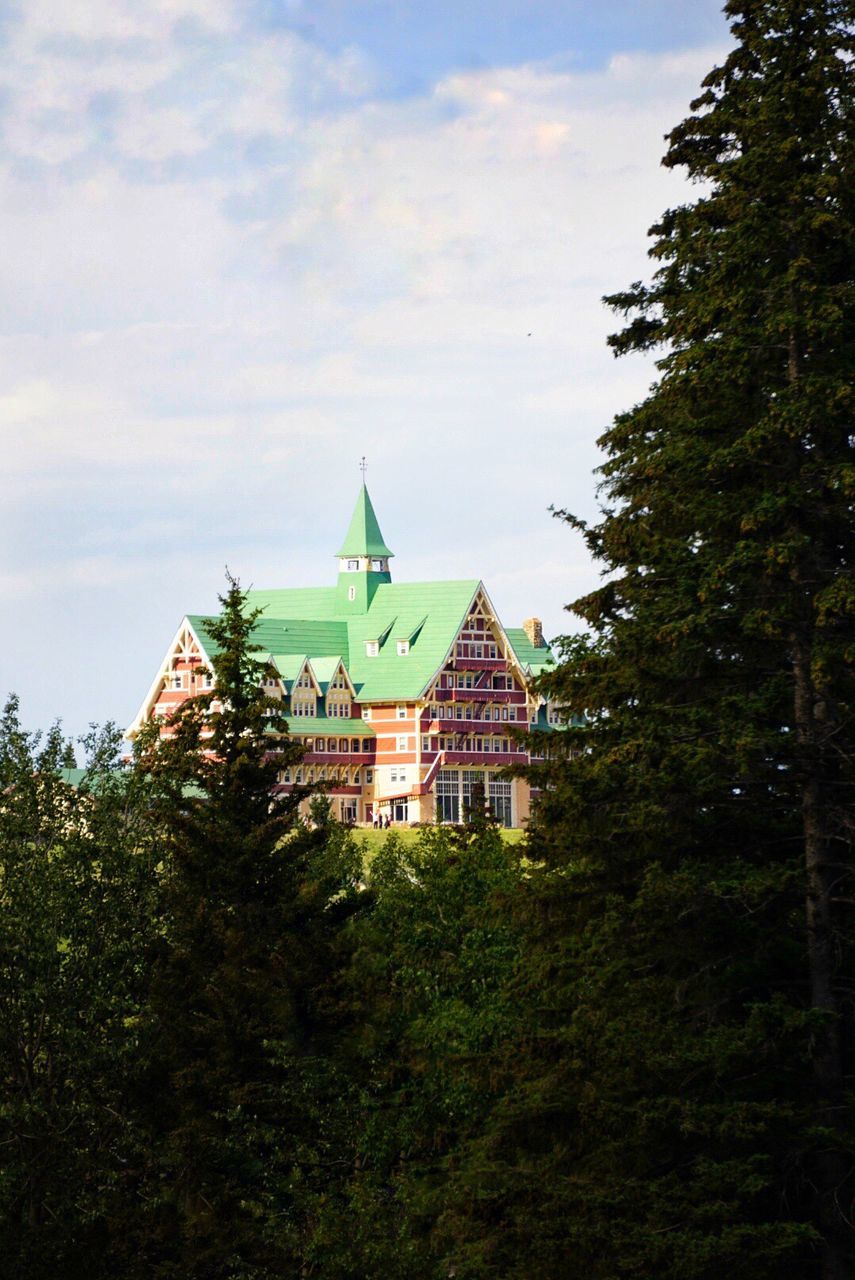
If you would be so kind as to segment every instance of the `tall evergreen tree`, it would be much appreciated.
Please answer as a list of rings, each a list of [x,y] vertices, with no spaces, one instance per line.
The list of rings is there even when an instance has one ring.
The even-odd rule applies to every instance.
[[[567,515],[604,567],[605,584],[572,607],[590,627],[587,638],[566,641],[564,665],[541,684],[544,693],[587,719],[534,775],[546,787],[531,841],[543,869],[530,882],[534,945],[519,984],[535,1039],[517,1046],[517,1084],[463,1162],[481,1195],[457,1202],[458,1274],[520,1276],[776,1277],[852,1278],[855,1262],[853,1223],[853,809],[855,774],[855,539],[852,369],[855,365],[855,206],[852,78],[855,10],[851,0],[729,0],[736,46],[671,136],[665,161],[705,187],[695,203],[669,211],[653,229],[654,280],[609,299],[630,322],[611,342],[618,354],[661,349],[658,381],[645,401],[619,418],[604,437],[604,516],[591,528]]]
[[[170,736],[143,744],[140,766],[162,784],[162,823],[169,836],[161,903],[162,951],[155,961],[149,1017],[149,1072],[140,1100],[155,1154],[141,1197],[149,1209],[129,1246],[142,1276],[251,1277],[298,1273],[316,1185],[338,1136],[339,1090],[331,1050],[338,1014],[325,994],[336,968],[342,925],[356,904],[356,857],[344,830],[328,820],[311,830],[297,818],[303,791],[276,795],[277,772],[302,754],[286,736],[281,704],[264,692],[269,669],[251,638],[255,619],[237,582],[231,579],[220,617],[207,624],[214,643],[212,692],[187,700],[169,723]]]

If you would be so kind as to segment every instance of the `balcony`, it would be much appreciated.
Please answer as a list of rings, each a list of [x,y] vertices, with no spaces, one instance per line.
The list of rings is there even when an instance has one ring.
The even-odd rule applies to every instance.
[[[455,765],[473,768],[488,766],[495,767],[508,767],[513,764],[527,763],[529,758],[527,752],[519,751],[504,753],[469,751],[447,751],[444,754],[446,766]]]
[[[365,753],[316,752],[310,749],[304,754],[302,762],[306,764],[317,765],[351,766],[355,767],[361,765],[373,766],[375,761],[375,752]]]
[[[502,735],[509,727],[520,728],[526,727],[526,720],[512,721],[502,721],[479,719],[438,718],[428,722],[427,727],[422,724],[422,732],[429,734],[445,733],[450,734],[456,734],[463,733],[467,734],[476,733],[491,735]]]
[[[516,700],[521,704],[525,704],[525,694],[521,691],[496,690],[484,687],[465,689],[438,689],[430,696],[430,701],[473,702],[486,702],[509,703]]]
[[[502,658],[486,658],[466,657],[455,654],[452,659],[456,669],[460,670],[487,671],[506,671],[508,662]]]

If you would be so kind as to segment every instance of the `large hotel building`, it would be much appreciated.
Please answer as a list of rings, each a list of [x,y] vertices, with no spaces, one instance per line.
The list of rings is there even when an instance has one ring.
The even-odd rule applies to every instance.
[[[531,678],[555,661],[534,618],[517,628],[503,627],[480,580],[406,583],[392,582],[389,565],[392,555],[384,540],[367,490],[363,484],[339,557],[338,582],[328,587],[250,591],[248,606],[262,610],[253,637],[276,672],[266,692],[283,700],[290,736],[305,744],[303,763],[279,776],[281,786],[327,781],[338,818],[360,824],[388,818],[394,823],[460,822],[473,787],[480,783],[498,820],[506,826],[523,826],[529,814],[530,792],[526,780],[506,777],[503,771],[530,758],[514,730],[552,729],[558,717],[530,687]],[[215,687],[205,669],[215,654],[204,616],[185,616],[129,732],[153,717],[166,720],[182,700]]]

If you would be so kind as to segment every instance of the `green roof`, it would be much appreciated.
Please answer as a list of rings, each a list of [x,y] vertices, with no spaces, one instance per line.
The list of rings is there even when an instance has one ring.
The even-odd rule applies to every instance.
[[[393,554],[385,544],[380,530],[379,524],[367,489],[363,483],[356,505],[342,548],[337,554],[341,557],[377,557],[390,558]]]
[[[505,632],[521,665],[530,668],[533,676],[540,674],[543,670],[555,665],[554,657],[548,646],[534,646],[523,628],[505,628]]]
[[[369,723],[360,718],[339,718],[320,715],[315,717],[288,717],[288,732],[290,736],[301,737],[309,735],[374,737],[376,732]]]
[[[60,770],[60,776],[63,782],[75,788],[79,787],[83,781],[88,775],[88,770],[84,768],[64,768]]]
[[[327,692],[328,686],[334,677],[339,665],[343,661],[342,654],[330,656],[310,656],[311,667],[323,693]]]
[[[247,608],[262,610],[253,635],[263,654],[270,655],[287,686],[295,679],[307,656],[323,690],[341,659],[361,704],[413,701],[422,694],[445,661],[481,585],[476,579],[433,582],[379,583],[366,611],[342,616],[340,594],[335,587],[248,591]],[[555,662],[548,647],[534,648],[522,627],[505,630],[521,665],[536,674]],[[300,720],[292,721],[292,732],[334,732],[336,722]],[[204,618],[197,615],[188,618],[210,657],[215,651]],[[385,636],[377,655],[369,658],[365,645]],[[396,641],[410,637],[409,653],[399,656]],[[352,732],[345,721],[337,721],[341,733]]]
[[[481,583],[476,580],[379,584],[366,612],[345,617],[335,616],[340,599],[336,589],[250,590],[247,606],[264,610],[255,630],[255,640],[274,656],[283,653],[308,653],[314,669],[316,657],[342,658],[361,703],[417,699],[444,661]],[[377,656],[367,656],[366,643],[386,634]],[[397,655],[397,639],[414,636],[407,655]],[[300,637],[300,646],[285,645],[283,637]],[[306,622],[300,616],[311,608],[314,621]],[[205,624],[200,618],[200,640]],[[319,680],[327,673],[321,669]]]

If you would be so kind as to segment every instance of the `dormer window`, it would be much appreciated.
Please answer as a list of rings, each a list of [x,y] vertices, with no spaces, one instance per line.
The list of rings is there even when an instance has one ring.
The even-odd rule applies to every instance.
[[[371,657],[378,656],[379,652],[379,642],[375,640],[371,641],[366,641],[365,648],[367,657]]]
[[[398,656],[406,656],[409,652],[410,644],[409,640],[397,640],[397,652]]]
[[[347,571],[358,571],[359,567],[359,559],[347,559]]]

